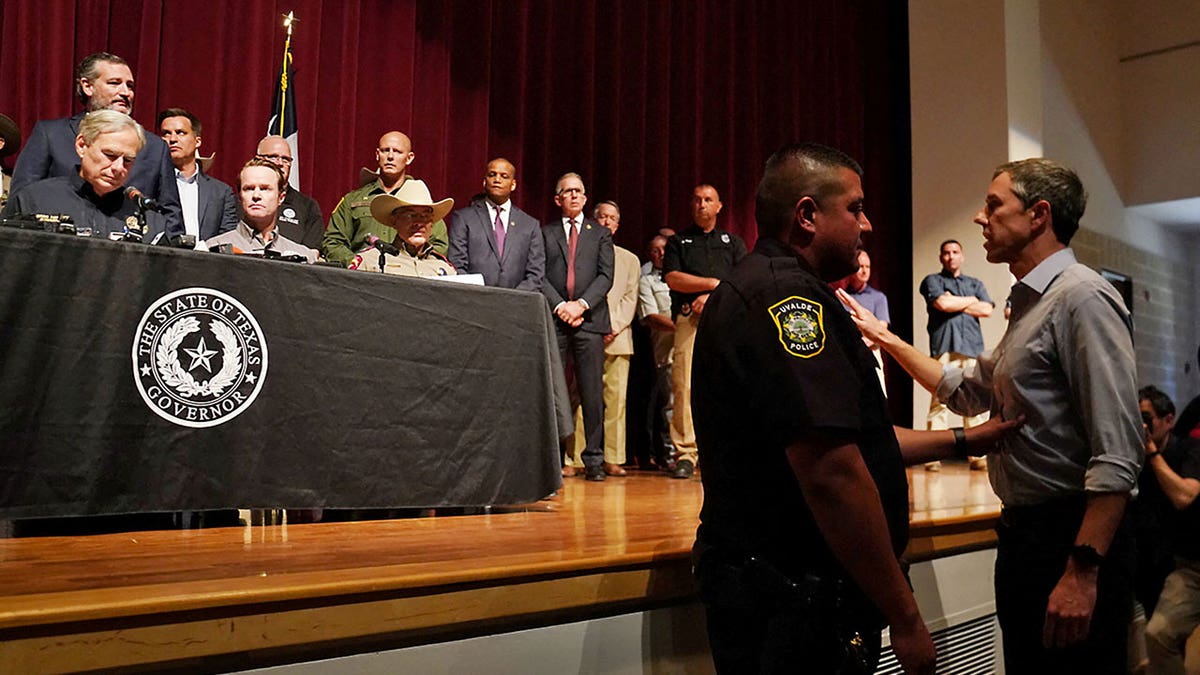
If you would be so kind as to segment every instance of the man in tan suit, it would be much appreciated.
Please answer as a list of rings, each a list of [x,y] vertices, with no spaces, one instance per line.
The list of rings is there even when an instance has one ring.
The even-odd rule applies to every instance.
[[[637,306],[640,277],[640,262],[637,255],[619,246],[614,246],[614,270],[612,287],[607,295],[610,316],[611,332],[604,336],[605,358],[603,373],[604,401],[604,472],[611,476],[625,476],[628,472],[622,467],[626,458],[626,403],[631,356],[634,352],[631,327]],[[599,224],[609,229],[614,236],[619,228],[620,214],[618,205],[613,201],[605,201],[598,204],[594,211],[594,217]],[[582,466],[580,455],[584,446],[584,436],[576,432],[574,443],[575,466]],[[576,410],[576,429],[582,429],[581,412]]]

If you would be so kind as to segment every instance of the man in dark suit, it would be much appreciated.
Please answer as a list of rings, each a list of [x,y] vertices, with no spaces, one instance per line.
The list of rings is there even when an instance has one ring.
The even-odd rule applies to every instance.
[[[169,108],[159,113],[158,120],[159,132],[168,147],[175,170],[176,183],[180,198],[185,231],[196,238],[198,248],[205,248],[202,242],[234,229],[238,222],[237,204],[230,186],[205,174],[198,160],[197,151],[202,144],[201,123],[193,114],[181,108]]]
[[[510,197],[516,186],[516,169],[507,159],[497,158],[488,163],[484,183],[485,197],[451,214],[448,258],[460,274],[481,274],[486,285],[540,292],[545,268],[545,248],[538,221],[514,205]]]
[[[587,194],[581,176],[568,172],[557,181],[555,201],[563,215],[542,227],[547,264],[542,289],[556,318],[555,324],[559,349],[565,367],[574,364],[574,391],[582,409],[586,444],[581,456],[587,481],[601,481],[605,479],[603,464],[603,396],[604,336],[612,332],[606,298],[613,281],[614,252],[611,234],[608,229],[582,216]],[[564,467],[564,475],[574,475],[574,466]]]
[[[134,79],[128,64],[120,57],[104,52],[98,52],[85,57],[76,68],[75,90],[86,110],[68,118],[38,121],[18,159],[13,174],[11,187],[14,192],[19,188],[47,178],[78,175],[80,162],[74,145],[79,132],[79,123],[86,112],[109,109],[131,115],[134,96]],[[138,154],[126,183],[163,205],[167,234],[174,236],[184,233],[178,193],[174,177],[174,168],[166,146],[158,137],[147,135],[146,142]]]

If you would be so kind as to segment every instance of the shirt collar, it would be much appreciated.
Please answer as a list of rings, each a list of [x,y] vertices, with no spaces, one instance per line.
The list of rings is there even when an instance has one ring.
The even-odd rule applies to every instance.
[[[177,167],[175,170],[175,174],[177,181],[189,184],[193,184],[197,182],[200,174],[199,166],[190,178],[184,174]]]
[[[1019,283],[1024,284],[1039,294],[1043,294],[1053,280],[1066,269],[1077,262],[1073,250],[1067,247],[1047,257],[1021,279]]]

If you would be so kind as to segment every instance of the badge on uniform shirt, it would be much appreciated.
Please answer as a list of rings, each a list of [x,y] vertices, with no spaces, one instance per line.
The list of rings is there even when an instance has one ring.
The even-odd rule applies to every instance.
[[[726,244],[730,243],[730,238],[728,234],[724,233],[721,236],[721,241]]]
[[[810,358],[822,352],[826,337],[823,327],[823,308],[821,304],[799,296],[791,296],[770,307],[768,311],[778,329],[780,342],[788,353],[799,358]]]
[[[284,209],[282,214],[285,218],[292,219],[296,219],[296,212],[293,208],[289,207]]]

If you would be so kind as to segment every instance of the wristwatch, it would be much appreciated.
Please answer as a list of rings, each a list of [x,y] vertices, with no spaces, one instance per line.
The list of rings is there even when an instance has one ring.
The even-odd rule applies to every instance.
[[[1103,563],[1104,557],[1092,546],[1085,544],[1074,545],[1070,553],[1071,559],[1080,566],[1087,569],[1097,568]]]

